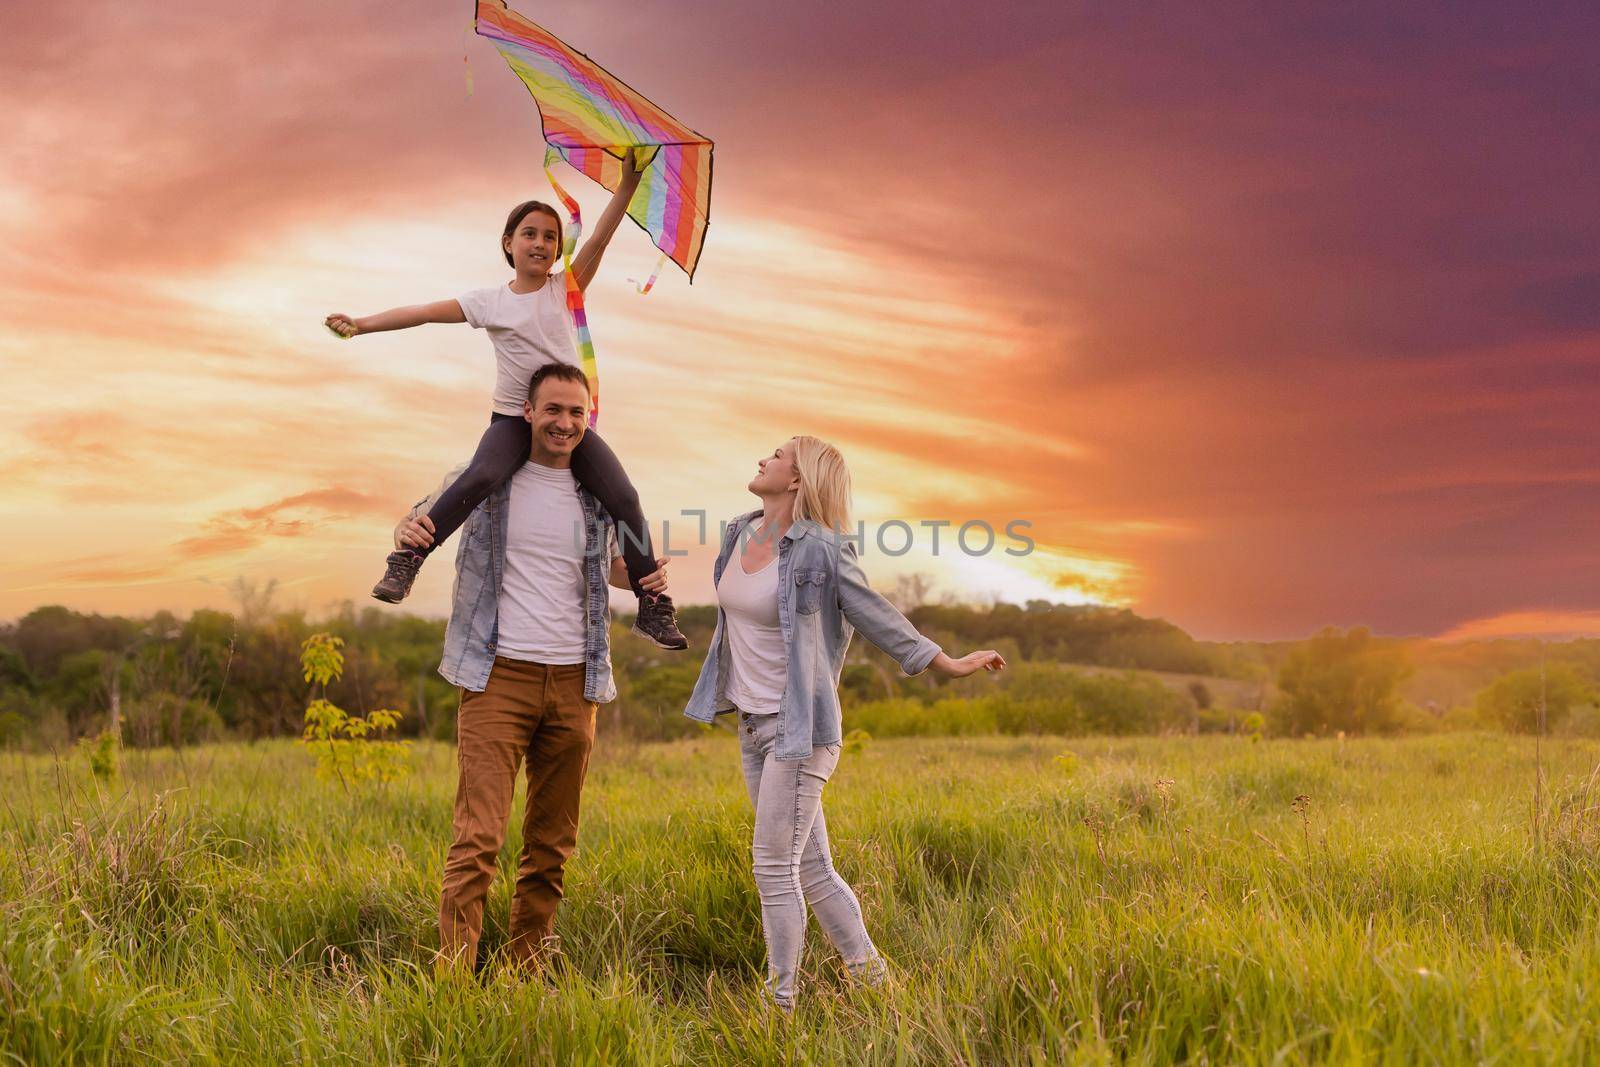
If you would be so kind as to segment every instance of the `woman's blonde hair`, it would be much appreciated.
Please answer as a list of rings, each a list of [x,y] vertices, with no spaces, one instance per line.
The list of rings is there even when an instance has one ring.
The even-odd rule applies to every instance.
[[[835,446],[813,436],[797,435],[794,439],[793,464],[800,481],[794,511],[795,518],[810,520],[829,530],[843,531],[848,523],[851,506],[851,477],[843,456]]]

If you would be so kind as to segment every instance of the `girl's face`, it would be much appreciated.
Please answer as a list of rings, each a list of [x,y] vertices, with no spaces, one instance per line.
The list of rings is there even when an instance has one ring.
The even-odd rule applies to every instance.
[[[559,233],[557,220],[548,213],[535,210],[525,215],[511,235],[503,239],[504,248],[511,254],[514,267],[520,274],[541,276],[549,273],[559,253]]]
[[[795,445],[792,439],[780,446],[767,456],[758,461],[758,472],[748,485],[749,491],[763,497],[777,495],[798,488],[798,474],[794,464]]]

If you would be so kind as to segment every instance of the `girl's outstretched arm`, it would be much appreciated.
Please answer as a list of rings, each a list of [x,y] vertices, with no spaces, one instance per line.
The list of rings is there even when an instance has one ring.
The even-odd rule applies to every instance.
[[[354,318],[341,313],[330,314],[325,320],[326,327],[343,337],[349,338],[363,334],[404,329],[430,323],[465,323],[466,319],[458,301],[453,298],[432,303],[395,308],[360,318]]]
[[[602,213],[591,234],[573,258],[572,268],[579,288],[585,289],[596,273],[604,251],[625,214],[629,203],[640,182],[644,164],[638,149],[630,148],[624,157],[623,176],[609,203]]]

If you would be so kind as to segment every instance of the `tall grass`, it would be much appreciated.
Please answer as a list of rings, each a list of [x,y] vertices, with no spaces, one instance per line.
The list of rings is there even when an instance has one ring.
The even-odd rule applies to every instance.
[[[791,1021],[761,1008],[759,911],[748,866],[749,815],[730,738],[603,749],[590,773],[581,843],[557,925],[568,963],[541,981],[488,964],[479,976],[436,978],[429,963],[455,770],[449,747],[419,745],[413,778],[353,796],[316,779],[305,753],[286,743],[127,754],[114,785],[92,779],[83,758],[0,757],[0,1055],[19,1063],[946,1063],[1407,1061],[1594,1062],[1600,1033],[1600,866],[1590,778],[1600,747],[1583,741],[1542,752],[1552,806],[1542,845],[1530,833],[1526,799],[1534,770],[1533,742],[1472,735],[1384,741],[1251,743],[1241,739],[880,738],[845,756],[827,797],[837,863],[863,900],[870,930],[896,969],[889,989],[853,989],[818,934],[805,959],[800,1012]],[[484,949],[493,954],[508,924],[508,879],[500,878],[488,906]],[[509,874],[519,845],[514,825],[500,865]]]

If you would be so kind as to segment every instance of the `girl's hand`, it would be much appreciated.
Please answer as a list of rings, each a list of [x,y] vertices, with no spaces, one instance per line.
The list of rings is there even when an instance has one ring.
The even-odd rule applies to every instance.
[[[355,337],[362,332],[356,321],[349,316],[341,313],[334,313],[327,316],[325,320],[325,326],[339,337],[347,339]]]
[[[623,159],[623,172],[622,179],[625,184],[637,186],[642,177],[642,173],[648,163],[645,149],[635,146],[627,149]]]
[[[998,651],[984,650],[971,653],[959,659],[953,659],[942,652],[936,657],[931,666],[952,678],[966,677],[980,670],[992,672],[1003,670],[1008,666]]]

